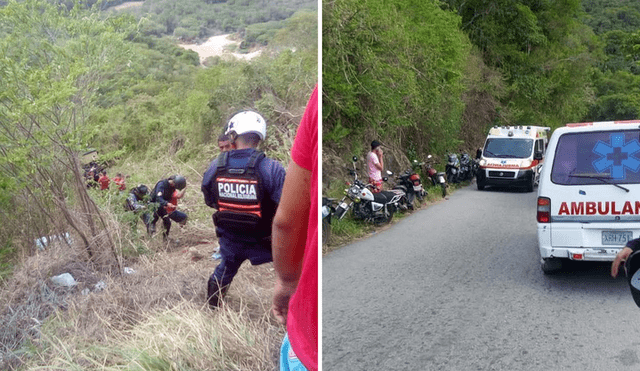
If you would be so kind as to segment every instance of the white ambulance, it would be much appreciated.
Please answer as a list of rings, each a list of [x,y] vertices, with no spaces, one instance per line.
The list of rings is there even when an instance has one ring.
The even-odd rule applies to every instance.
[[[556,129],[551,137],[547,151],[547,158],[540,175],[537,203],[537,235],[543,272],[547,274],[559,270],[567,259],[581,261],[613,261],[617,253],[629,240],[640,237],[640,120],[632,121],[602,122],[569,124],[565,127]]]
[[[533,192],[534,188],[538,181],[540,170],[543,163],[550,130],[550,127],[528,126],[512,126],[500,127],[496,126],[490,129],[483,148],[479,164],[479,169],[476,175],[478,189],[482,190],[487,186],[491,185],[506,186],[511,185],[524,186],[528,192]]]

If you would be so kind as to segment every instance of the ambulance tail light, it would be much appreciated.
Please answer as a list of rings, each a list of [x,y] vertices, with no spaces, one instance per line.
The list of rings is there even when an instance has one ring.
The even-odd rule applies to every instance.
[[[550,203],[550,198],[544,197],[538,197],[537,202],[537,219],[538,223],[550,223],[550,210],[551,212]]]

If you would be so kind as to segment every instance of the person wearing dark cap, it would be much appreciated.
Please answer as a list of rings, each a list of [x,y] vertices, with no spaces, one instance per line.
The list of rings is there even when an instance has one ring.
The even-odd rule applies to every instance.
[[[382,144],[376,140],[373,140],[371,144],[371,152],[368,153],[367,158],[369,181],[374,187],[372,190],[373,193],[378,193],[382,191],[383,180],[382,179],[382,171],[384,168]]]
[[[188,216],[184,213],[175,209],[175,205],[172,201],[176,190],[180,190],[179,195],[175,198],[181,198],[184,194],[187,185],[186,178],[181,175],[173,175],[168,178],[161,180],[155,185],[151,195],[151,202],[156,204],[157,208],[155,212],[152,220],[148,227],[148,234],[153,235],[156,229],[155,226],[158,219],[162,218],[164,227],[163,238],[167,242],[172,219],[182,225],[186,224]]]

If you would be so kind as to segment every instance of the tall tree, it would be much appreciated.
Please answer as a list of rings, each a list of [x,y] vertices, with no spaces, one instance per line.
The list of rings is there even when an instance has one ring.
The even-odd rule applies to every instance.
[[[510,92],[503,102],[513,110],[518,123],[534,123],[555,126],[583,118],[594,98],[590,78],[594,64],[590,51],[596,43],[593,33],[578,21],[581,9],[579,0],[513,0],[447,0],[445,4],[462,16],[462,29],[466,31],[473,43],[479,47],[484,54],[485,63],[502,71],[510,87]]]
[[[323,14],[323,130],[327,144],[340,143],[347,136],[362,143],[373,135],[384,135],[398,147],[431,147],[439,151],[456,144],[463,107],[460,97],[463,89],[461,79],[465,59],[469,51],[469,41],[459,30],[460,19],[457,15],[439,8],[436,0],[393,1],[371,0],[365,1],[338,0],[325,3]]]
[[[11,1],[0,10],[0,29],[4,30],[0,43],[0,153],[0,167],[3,177],[12,177],[14,190],[19,190],[12,199],[15,209],[0,211],[4,213],[15,212],[39,216],[24,233],[32,239],[34,232],[43,235],[71,228],[84,243],[89,257],[94,259],[96,242],[91,237],[100,235],[98,226],[106,227],[96,206],[87,194],[77,156],[84,149],[86,129],[85,124],[101,81],[126,66],[130,50],[124,40],[132,25],[124,18],[100,19],[97,14],[90,14],[79,8],[69,10],[36,0],[27,0],[23,2]],[[114,251],[114,244],[106,234],[102,240],[108,251]]]

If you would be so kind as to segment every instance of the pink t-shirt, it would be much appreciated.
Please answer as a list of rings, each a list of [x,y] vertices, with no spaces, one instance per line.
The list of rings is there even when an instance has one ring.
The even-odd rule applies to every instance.
[[[309,371],[314,371],[318,369],[318,227],[318,111],[318,96],[317,85],[311,96],[297,132],[292,149],[292,159],[296,164],[305,169],[311,171],[310,186],[310,209],[302,271],[296,291],[290,300],[287,321],[287,332],[294,352]]]
[[[382,180],[382,176],[381,172],[375,165],[380,163],[379,160],[378,156],[373,151],[368,153],[368,163],[369,177],[374,180]]]

